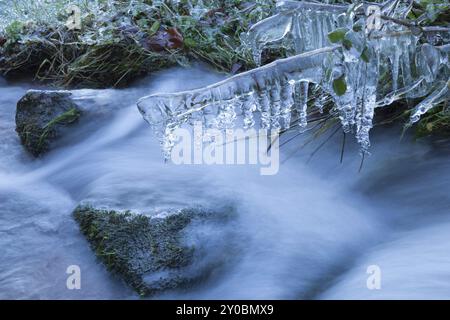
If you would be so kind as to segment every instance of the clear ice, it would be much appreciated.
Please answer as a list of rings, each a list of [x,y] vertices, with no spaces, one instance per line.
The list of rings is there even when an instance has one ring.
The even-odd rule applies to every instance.
[[[410,120],[411,124],[419,120],[420,116],[449,97],[449,44],[437,46],[419,43],[419,36],[407,27],[388,20],[382,20],[382,27],[378,30],[366,30],[366,8],[370,3],[351,5],[332,5],[299,1],[279,1],[276,14],[255,24],[243,37],[243,43],[251,48],[255,62],[260,65],[262,52],[269,47],[285,47],[292,55],[203,88],[182,92],[149,95],[138,100],[138,107],[144,118],[161,136],[164,154],[168,157],[174,142],[174,130],[186,123],[200,121],[207,127],[225,129],[233,127],[242,116],[242,127],[249,128],[256,124],[255,113],[259,114],[261,128],[277,130],[292,128],[294,120],[300,131],[308,127],[309,94],[312,90],[321,91],[321,96],[315,97],[314,106],[322,113],[324,101],[331,99],[334,106],[330,112],[338,116],[345,132],[353,132],[364,154],[370,147],[369,133],[376,108],[388,105],[396,100],[404,98],[424,98],[413,111]],[[398,19],[405,18],[411,8],[401,1],[392,0],[380,4],[381,14]],[[350,47],[331,43],[327,34],[339,28],[347,28],[346,37],[351,43]],[[443,32],[442,27],[424,31],[429,36]],[[335,88],[336,82],[344,83],[346,89],[342,93]],[[357,25],[362,26],[362,30],[354,30]]]

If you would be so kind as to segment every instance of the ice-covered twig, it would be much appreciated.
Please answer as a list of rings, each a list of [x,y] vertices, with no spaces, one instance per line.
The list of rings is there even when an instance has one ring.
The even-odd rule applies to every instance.
[[[276,81],[289,82],[293,85],[301,80],[314,82],[320,80],[321,75],[313,72],[305,72],[311,69],[320,67],[325,56],[324,55],[341,47],[336,45],[319,49],[283,59],[280,59],[262,67],[238,74],[217,83],[202,88],[174,93],[166,93],[149,95],[140,99],[137,104],[140,111],[151,125],[156,125],[165,121],[166,117],[173,117],[182,118],[187,116],[192,113],[201,111],[205,108],[216,102],[233,99],[243,96],[255,94],[264,90],[270,89],[272,82]]]
[[[344,132],[354,132],[363,152],[367,152],[370,145],[369,137],[375,108],[387,105],[401,98],[416,98],[429,96],[418,105],[411,119],[412,123],[435,105],[448,97],[449,59],[449,45],[438,47],[418,43],[419,37],[403,26],[387,20],[382,30],[368,34],[354,30],[355,14],[345,6],[301,2],[283,1],[279,13],[260,22],[251,28],[246,39],[254,51],[255,59],[258,63],[262,48],[271,43],[290,40],[286,45],[294,49],[295,55],[237,75],[207,87],[183,92],[150,95],[139,100],[138,107],[143,116],[161,136],[164,151],[167,157],[174,143],[173,131],[184,124],[200,121],[207,127],[223,129],[232,128],[238,120],[245,129],[255,125],[254,113],[259,113],[260,126],[269,129],[288,129],[293,123],[304,131],[308,124],[308,97],[311,87],[317,88],[334,103],[331,115],[339,117]],[[396,19],[401,19],[411,6],[402,7],[399,1],[387,1],[382,6],[382,12]],[[346,32],[339,45],[333,45],[329,35],[337,26]],[[357,22],[364,25],[366,16],[362,16]],[[320,112],[323,107],[318,97]]]

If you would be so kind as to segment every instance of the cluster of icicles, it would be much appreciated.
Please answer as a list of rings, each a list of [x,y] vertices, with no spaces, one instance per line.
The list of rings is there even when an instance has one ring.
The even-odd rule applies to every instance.
[[[312,92],[322,92],[313,105],[322,112],[323,105],[321,101],[331,100],[335,106],[329,111],[338,116],[345,132],[354,132],[363,153],[370,147],[369,135],[375,108],[388,105],[397,99],[426,97],[412,112],[410,123],[418,121],[421,116],[437,104],[449,98],[449,45],[434,46],[429,44],[418,44],[419,36],[412,33],[407,27],[385,20],[381,29],[367,32],[365,11],[367,3],[353,6],[331,5],[293,1],[283,1],[278,4],[278,13],[254,25],[244,37],[245,44],[251,46],[256,63],[260,63],[262,50],[270,46],[286,48],[293,55],[255,69],[238,74],[222,81],[203,88],[181,92],[150,95],[139,100],[138,107],[144,118],[161,137],[164,155],[168,157],[175,142],[174,130],[185,124],[192,124],[200,120],[206,128],[227,129],[239,125],[246,129],[254,126],[258,118],[260,127],[273,130],[288,129],[294,124],[303,131],[308,125],[308,94]],[[382,15],[400,19],[406,17],[410,7],[395,0],[380,5]],[[344,26],[350,30],[346,36],[352,43],[350,48],[330,43],[328,33]],[[345,79],[346,89],[344,94],[337,92],[333,84],[335,79]],[[350,31],[358,24],[362,26],[362,31]],[[364,50],[366,59],[360,58]]]

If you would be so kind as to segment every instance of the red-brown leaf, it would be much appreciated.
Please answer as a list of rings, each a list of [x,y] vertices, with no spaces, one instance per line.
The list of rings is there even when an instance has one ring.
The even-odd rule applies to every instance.
[[[169,38],[168,48],[171,49],[181,48],[183,45],[183,37],[179,31],[175,28],[169,28],[167,31],[170,37]]]
[[[176,28],[170,28],[166,30],[161,30],[155,33],[148,41],[148,46],[154,51],[162,51],[166,49],[177,49],[183,47],[183,38],[181,34]]]

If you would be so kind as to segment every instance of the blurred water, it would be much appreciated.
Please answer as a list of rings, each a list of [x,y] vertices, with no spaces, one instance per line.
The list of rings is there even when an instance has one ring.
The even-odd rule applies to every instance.
[[[225,270],[188,291],[167,293],[156,298],[186,299],[195,298],[273,298],[450,298],[450,235],[448,143],[423,144],[406,139],[399,143],[399,128],[386,128],[373,132],[373,155],[365,161],[362,172],[358,173],[360,162],[356,146],[348,141],[343,165],[339,163],[341,136],[336,136],[308,162],[309,155],[316,145],[299,150],[300,139],[283,146],[281,153],[283,163],[278,174],[273,176],[260,176],[258,166],[177,166],[163,163],[159,145],[133,103],[140,97],[156,91],[171,91],[192,88],[219,80],[223,77],[197,66],[193,69],[174,69],[163,72],[126,90],[80,91],[77,95],[90,97],[83,121],[62,140],[54,150],[41,159],[33,160],[22,150],[14,129],[15,103],[30,86],[0,82],[0,255],[0,298],[99,298],[138,298],[133,292],[105,271],[95,258],[71,217],[72,210],[79,202],[90,202],[97,206],[148,212],[155,209],[201,205],[213,207],[230,204],[236,207],[238,216],[233,228],[233,240],[226,232],[218,238],[223,241],[235,241],[240,253]],[[80,265],[82,274],[82,290],[66,290],[66,267],[72,264]],[[379,265],[382,272],[382,290],[370,290],[366,288],[367,265]],[[216,242],[211,241],[208,250],[220,250]]]

